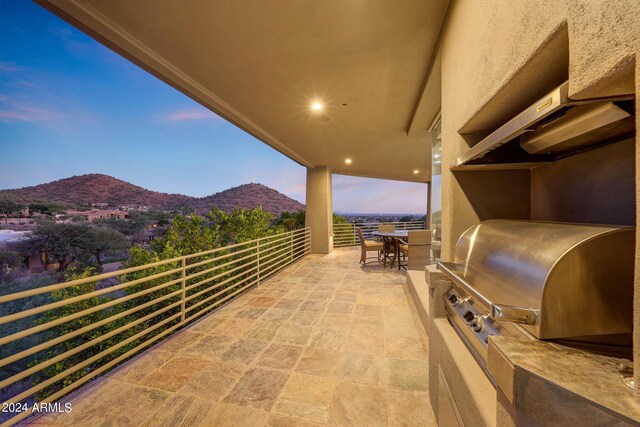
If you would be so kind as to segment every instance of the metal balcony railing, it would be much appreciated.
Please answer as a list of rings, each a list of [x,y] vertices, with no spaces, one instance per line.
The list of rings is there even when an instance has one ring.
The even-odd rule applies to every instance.
[[[11,374],[0,376],[0,388],[4,396],[3,408],[10,409],[2,414],[2,426],[11,425],[28,416],[34,403],[51,403],[203,315],[224,304],[310,252],[310,227],[224,247],[34,289],[0,296],[0,304],[10,304],[21,308],[0,318],[0,368]],[[30,320],[28,328],[11,327],[12,322]],[[34,306],[34,298],[50,295],[46,303]],[[103,287],[106,279],[116,279],[118,283]],[[7,348],[14,348],[10,355]]]
[[[373,238],[371,233],[378,230],[378,226],[382,224],[390,224],[394,225],[396,230],[420,230],[425,228],[425,221],[413,221],[409,222],[398,222],[376,223],[333,224],[333,241],[334,247],[342,247],[359,245],[360,241],[355,227],[361,227],[365,239],[369,239]]]

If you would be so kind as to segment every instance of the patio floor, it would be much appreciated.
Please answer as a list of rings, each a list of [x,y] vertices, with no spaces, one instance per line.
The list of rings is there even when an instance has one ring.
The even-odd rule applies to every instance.
[[[223,308],[205,317],[161,344],[142,354],[71,398],[72,412],[34,419],[31,425],[144,426],[263,426],[353,425],[358,426],[391,425],[436,425],[428,397],[427,339],[421,328],[402,273],[375,265],[363,269],[358,266],[359,248],[341,248],[328,255],[309,255]]]

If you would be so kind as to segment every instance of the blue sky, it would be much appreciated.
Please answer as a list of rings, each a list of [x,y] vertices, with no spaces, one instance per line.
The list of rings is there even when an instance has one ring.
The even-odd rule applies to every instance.
[[[304,203],[306,169],[229,123],[33,3],[25,0],[0,0],[0,189],[22,187],[87,173],[104,173],[152,190],[201,197],[235,186],[251,182],[260,182]],[[426,208],[426,185],[334,175],[334,210],[342,212],[424,212]]]

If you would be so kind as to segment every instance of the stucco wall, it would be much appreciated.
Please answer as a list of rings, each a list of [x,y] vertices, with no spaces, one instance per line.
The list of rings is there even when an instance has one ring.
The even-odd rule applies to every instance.
[[[630,139],[554,162],[554,163],[533,169],[531,173],[531,220],[597,223],[602,224],[635,225],[636,220],[635,209],[635,140]]]
[[[515,218],[523,213],[512,205],[526,203],[527,196],[513,197],[520,189],[531,196],[529,176],[518,172],[505,173],[501,179],[492,180],[491,186],[461,182],[449,169],[456,159],[484,135],[568,78],[570,98],[584,98],[638,92],[637,54],[640,50],[640,3],[636,0],[493,0],[489,1],[457,0],[452,2],[444,27],[441,42],[443,174],[442,259],[450,260],[456,240],[465,229],[487,217],[487,211],[478,204],[476,192],[484,191],[489,193],[481,197],[484,205],[493,205],[488,215],[497,218]],[[636,341],[640,344],[640,281],[636,278]],[[636,345],[636,372],[640,373],[640,348]],[[640,141],[636,135],[636,147]]]

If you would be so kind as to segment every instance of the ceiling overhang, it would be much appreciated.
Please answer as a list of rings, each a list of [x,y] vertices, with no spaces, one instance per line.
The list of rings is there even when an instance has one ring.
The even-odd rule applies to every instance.
[[[304,166],[329,166],[335,173],[418,182],[430,181],[430,137],[427,129],[440,106],[439,57],[434,55],[448,0],[398,2],[391,0],[377,2],[330,0],[320,2],[280,1],[227,2],[203,0],[192,0],[188,3],[165,0],[154,1],[102,0],[36,0],[41,5],[207,108]],[[324,107],[319,113],[308,107],[318,100]],[[345,164],[346,157],[354,161],[349,165]]]

